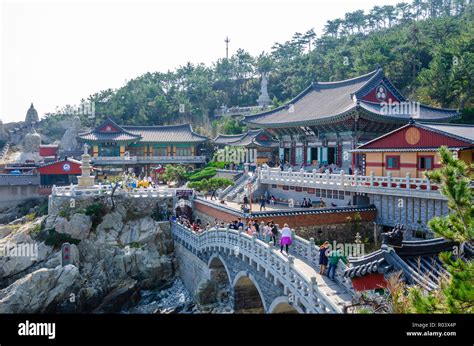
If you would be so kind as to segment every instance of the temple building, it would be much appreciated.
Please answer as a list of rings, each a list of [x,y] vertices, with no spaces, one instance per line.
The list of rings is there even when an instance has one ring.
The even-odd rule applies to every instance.
[[[192,131],[191,124],[160,126],[139,126],[119,125],[109,118],[96,128],[91,131],[79,134],[78,141],[91,145],[91,153],[94,166],[101,168],[103,173],[116,174],[126,171],[138,174],[150,174],[159,165],[172,163],[179,164],[184,164],[194,167],[205,164],[206,160],[205,156],[200,155],[201,145],[209,139]]]
[[[225,147],[240,147],[245,149],[249,155],[247,155],[247,159],[258,164],[271,163],[271,162],[275,163],[276,156],[279,144],[267,133],[263,130],[251,130],[241,134],[229,135],[218,135],[213,141],[216,146],[221,149],[225,149]]]
[[[364,143],[405,125],[411,117],[419,121],[444,123],[460,117],[458,110],[436,108],[409,101],[401,94],[384,74],[381,68],[367,74],[351,79],[332,82],[315,82],[286,104],[276,108],[256,114],[245,116],[244,120],[250,127],[264,129],[280,142],[279,155],[280,161],[287,162],[292,165],[303,166],[309,165],[317,166],[334,164],[348,171],[349,167],[360,169],[362,163],[358,154],[353,156],[348,152]]]
[[[408,174],[414,178],[423,178],[425,171],[441,167],[438,151],[439,146],[446,146],[462,160],[469,164],[473,163],[474,155],[474,125],[453,124],[422,123],[411,121],[407,125],[366,143],[351,152],[362,155],[362,173],[368,175],[372,172],[377,176],[385,176],[389,173],[395,177],[404,177]]]

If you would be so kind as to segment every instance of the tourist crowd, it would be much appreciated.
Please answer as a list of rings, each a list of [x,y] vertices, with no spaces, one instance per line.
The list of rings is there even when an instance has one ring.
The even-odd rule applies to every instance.
[[[255,218],[251,218],[244,220],[239,218],[227,224],[222,221],[215,219],[213,223],[209,223],[202,225],[201,220],[197,218],[194,222],[190,222],[187,218],[180,217],[177,221],[197,233],[201,233],[205,231],[211,231],[217,229],[227,228],[235,230],[239,230],[244,232],[274,246],[280,245],[280,252],[289,254],[289,248],[293,242],[293,233],[286,222],[281,229],[274,221],[265,222],[259,221]],[[331,250],[330,242],[326,241],[319,247],[319,275],[325,275],[331,280],[335,281],[335,274],[339,261],[347,262],[347,258],[343,256],[340,250]]]

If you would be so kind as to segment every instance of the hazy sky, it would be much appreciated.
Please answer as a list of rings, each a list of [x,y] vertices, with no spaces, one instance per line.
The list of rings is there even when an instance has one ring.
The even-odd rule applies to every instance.
[[[84,1],[63,0],[59,1],[48,1],[0,0],[0,37],[1,41],[0,70],[0,119],[6,122],[23,120],[32,101],[40,115],[53,111],[58,106],[79,104],[80,99],[107,88],[118,88],[128,80],[150,71],[168,71],[188,62],[209,64],[225,55],[224,39],[228,34],[230,41],[229,54],[233,53],[241,47],[254,55],[269,50],[274,43],[288,40],[296,32],[305,32],[313,27],[319,35],[327,20],[343,17],[345,13],[359,9],[368,10],[376,5],[394,4],[402,0],[310,0],[282,1],[277,0],[207,1],[110,1],[106,0]]]

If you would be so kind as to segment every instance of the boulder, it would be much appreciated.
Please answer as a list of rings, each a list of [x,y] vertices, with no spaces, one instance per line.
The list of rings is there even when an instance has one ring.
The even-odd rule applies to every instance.
[[[210,280],[204,279],[198,284],[198,287],[195,294],[195,298],[196,302],[200,305],[207,305],[215,303],[217,299],[217,287],[216,283]]]
[[[103,299],[101,304],[92,312],[97,313],[115,313],[120,311],[126,305],[134,304],[138,302],[140,295],[138,287],[136,280],[129,279],[124,281],[118,282],[111,290]]]
[[[90,216],[80,213],[76,213],[71,216],[69,220],[65,218],[59,217],[56,220],[54,227],[56,232],[70,235],[72,238],[81,240],[87,238],[91,230],[92,225],[92,221]]]
[[[82,280],[79,270],[76,266],[72,265],[50,269],[43,268],[35,271],[16,281],[11,285],[0,291],[0,313],[42,313],[55,311],[56,306],[63,303],[67,300],[71,300],[71,295],[76,295],[81,286]]]

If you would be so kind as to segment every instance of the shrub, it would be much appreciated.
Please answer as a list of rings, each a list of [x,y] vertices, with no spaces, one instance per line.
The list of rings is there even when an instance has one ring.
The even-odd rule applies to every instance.
[[[46,245],[51,246],[57,248],[61,246],[62,246],[62,244],[67,242],[71,244],[75,244],[75,245],[79,244],[80,240],[73,238],[69,235],[61,233],[56,232],[55,229],[49,229],[42,232],[39,232],[36,238],[36,239],[40,241],[44,241]]]
[[[216,175],[217,174],[216,169],[217,168],[211,167],[206,167],[193,173],[191,175],[187,176],[187,180],[192,182],[193,181],[199,181],[205,179],[209,179]]]
[[[101,222],[103,217],[106,213],[107,212],[106,207],[105,205],[99,202],[96,202],[91,204],[86,207],[85,214],[91,217],[92,222],[92,226],[95,227]]]

